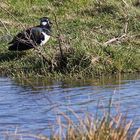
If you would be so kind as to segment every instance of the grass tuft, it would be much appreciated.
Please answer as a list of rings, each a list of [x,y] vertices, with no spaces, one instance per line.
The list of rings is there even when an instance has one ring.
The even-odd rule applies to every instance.
[[[6,135],[8,140],[9,136],[10,138],[15,137],[13,138],[17,139],[32,138],[39,140],[85,140],[138,140],[140,135],[140,128],[132,132],[133,124],[133,122],[126,119],[126,116],[124,116],[120,113],[117,114],[113,116],[110,115],[112,114],[105,113],[102,117],[98,118],[90,114],[86,114],[84,118],[82,118],[75,113],[76,112],[71,111],[77,121],[77,123],[72,121],[71,118],[64,113],[61,112],[57,119],[57,126],[54,126],[55,130],[54,129],[50,137],[43,135],[24,134],[18,133],[18,131],[17,130],[15,134],[9,133],[7,131],[7,133],[3,135]]]
[[[20,75],[20,73],[24,74],[29,76],[35,73],[38,75],[52,75],[57,73],[61,75],[70,75],[76,77],[88,77],[100,75],[102,74],[113,73],[133,72],[140,71],[140,33],[140,24],[139,19],[140,15],[140,11],[137,5],[138,1],[134,2],[128,1],[120,1],[110,0],[112,1],[98,0],[94,1],[90,0],[84,1],[86,0],[77,1],[73,2],[70,0],[65,1],[61,0],[57,1],[46,1],[48,0],[38,1],[34,0],[30,1],[25,0],[21,1],[11,0],[3,1],[1,5],[0,16],[1,17],[0,32],[1,45],[0,50],[0,71],[6,74],[11,75]],[[10,41],[9,35],[13,36],[25,28],[33,26],[38,24],[38,19],[43,16],[49,16],[53,21],[53,35],[56,36],[59,34],[60,38],[52,37],[46,46],[44,50],[42,50],[43,56],[33,50],[27,52],[22,54],[10,52],[7,50],[8,46],[6,43]],[[57,23],[59,26],[59,30],[57,26],[54,15],[57,17]],[[64,54],[62,58],[60,48],[61,47]],[[44,60],[44,56],[46,57]]]

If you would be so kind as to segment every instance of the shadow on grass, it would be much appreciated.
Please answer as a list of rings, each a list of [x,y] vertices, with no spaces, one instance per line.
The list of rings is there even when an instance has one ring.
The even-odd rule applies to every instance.
[[[82,11],[81,12],[82,15],[92,16],[91,17],[98,15],[96,14],[107,14],[116,15],[114,14],[118,11],[117,7],[116,7],[112,5],[95,5],[95,7],[89,8]]]
[[[0,62],[7,61],[9,61],[19,59],[23,57],[26,53],[27,52],[13,52],[7,51],[9,52],[1,52],[0,55]]]

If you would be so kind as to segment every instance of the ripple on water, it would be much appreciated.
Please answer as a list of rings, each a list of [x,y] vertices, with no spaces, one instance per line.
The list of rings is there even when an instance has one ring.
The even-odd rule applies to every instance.
[[[134,119],[136,123],[135,127],[140,126],[140,101],[139,103],[140,97],[140,78],[133,77],[126,79],[126,78],[111,80],[103,82],[99,82],[95,80],[81,81],[74,81],[66,82],[68,81],[63,81],[58,82],[54,81],[49,82],[45,80],[44,84],[42,79],[38,79],[34,80],[29,83],[26,80],[25,82],[15,81],[8,78],[1,77],[0,80],[0,131],[3,132],[7,130],[14,132],[18,127],[18,131],[32,133],[40,133],[49,134],[51,130],[56,123],[56,117],[62,112],[68,115],[72,119],[76,121],[73,111],[82,116],[87,112],[94,114],[96,114],[97,110],[106,110],[109,106],[109,101],[112,97],[112,103],[110,107],[112,108],[112,112],[116,112],[115,109],[117,107],[123,112],[128,114],[128,119]]]

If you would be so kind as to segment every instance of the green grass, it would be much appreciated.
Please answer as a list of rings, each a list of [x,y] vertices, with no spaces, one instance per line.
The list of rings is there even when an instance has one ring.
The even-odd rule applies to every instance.
[[[140,16],[140,12],[139,5],[134,1],[128,0],[124,1],[108,0],[107,1],[103,0],[98,1],[86,0],[81,0],[77,1],[67,0],[66,1],[62,0],[57,1],[55,0],[24,0],[20,1],[16,0],[8,0],[2,2],[0,12],[0,17],[3,24],[0,25],[0,36],[2,37],[6,34],[10,33],[13,36],[23,29],[23,26],[28,27],[38,24],[38,18],[45,16],[49,16],[53,21],[53,35],[57,37],[58,30],[56,26],[54,14],[56,15],[59,26],[59,32],[62,38],[61,43],[64,55],[62,59],[59,49],[58,41],[56,38],[52,37],[46,46],[44,52],[43,52],[50,63],[48,64],[38,53],[33,50],[21,53],[9,52],[7,48],[8,48],[7,41],[1,41],[0,46],[0,73],[5,75],[14,76],[21,75],[28,76],[36,74],[42,76],[46,75],[49,76],[57,76],[55,75],[63,76],[74,77],[73,76],[82,78],[85,77],[89,77],[108,73],[110,74],[114,73],[133,72],[140,71],[140,21],[139,23]],[[105,42],[115,37],[120,37],[126,33],[125,37],[119,40],[106,45],[105,46]],[[4,28],[3,23],[6,27],[6,29]]]

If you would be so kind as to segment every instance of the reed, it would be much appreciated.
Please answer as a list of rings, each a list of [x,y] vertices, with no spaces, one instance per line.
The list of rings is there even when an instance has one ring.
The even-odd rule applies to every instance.
[[[122,113],[119,113],[113,116],[107,114],[103,114],[105,115],[101,117],[97,116],[95,117],[92,115],[86,114],[84,118],[82,118],[72,111],[73,114],[77,120],[77,123],[72,121],[70,117],[63,113],[59,113],[62,115],[57,117],[58,126],[53,126],[57,129],[53,131],[50,137],[44,135],[26,134],[18,133],[18,131],[15,131],[15,133],[7,133],[9,132],[4,133],[5,139],[5,140],[9,140],[9,138],[14,138],[13,140],[20,139],[24,140],[24,138],[29,138],[39,140],[138,140],[140,137],[140,128],[132,132],[133,125],[133,121],[128,121],[126,116],[123,116]]]

